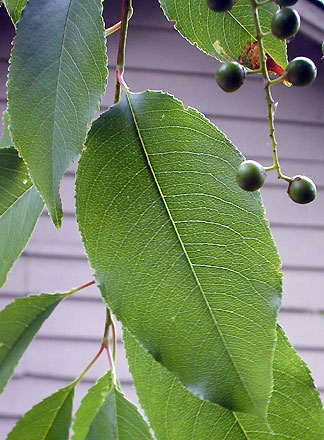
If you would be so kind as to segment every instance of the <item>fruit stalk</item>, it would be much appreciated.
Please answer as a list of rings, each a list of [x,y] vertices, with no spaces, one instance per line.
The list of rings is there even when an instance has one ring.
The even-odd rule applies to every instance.
[[[289,182],[292,180],[291,178],[282,174],[278,158],[277,149],[277,143],[275,135],[274,117],[275,109],[275,103],[272,96],[270,86],[271,88],[271,82],[267,68],[266,64],[267,62],[267,58],[263,42],[263,36],[260,22],[259,17],[258,6],[259,6],[256,0],[250,0],[251,5],[252,9],[258,47],[259,58],[260,62],[260,68],[264,79],[265,87],[265,96],[267,103],[268,112],[269,128],[269,134],[271,141],[272,145],[273,159],[273,167],[277,172],[278,178],[285,180]]]

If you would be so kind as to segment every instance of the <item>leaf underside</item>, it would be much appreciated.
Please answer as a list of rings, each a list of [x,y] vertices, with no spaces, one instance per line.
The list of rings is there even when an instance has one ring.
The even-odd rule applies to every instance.
[[[135,406],[125,398],[123,394],[114,387],[112,387],[110,373],[108,372],[89,390],[82,402],[74,420],[73,427],[74,434],[71,440],[152,440],[149,430],[149,428]]]
[[[103,297],[116,316],[157,360],[173,372],[189,390],[200,397],[232,409],[265,415],[272,388],[272,364],[276,335],[275,328],[281,293],[280,262],[271,236],[259,193],[246,193],[235,182],[236,168],[244,158],[220,131],[194,109],[185,110],[180,102],[169,95],[158,92],[147,92],[142,94],[131,94],[99,118],[93,125],[77,172],[76,193],[77,219],[85,247]]]
[[[17,32],[13,46],[8,83],[8,108],[11,119],[10,126],[15,146],[27,164],[33,182],[43,198],[55,225],[59,227],[61,223],[62,211],[59,189],[60,181],[64,173],[81,151],[90,123],[98,110],[105,88],[107,76],[107,61],[101,0],[63,0],[59,1],[45,0],[29,0],[17,25]]]
[[[29,179],[27,168],[15,149],[13,147],[0,149],[0,234],[1,238],[0,243],[0,287],[2,287],[6,280],[7,274],[25,247],[31,235],[37,221],[43,209],[43,202],[39,194]]]
[[[59,390],[36,405],[19,420],[13,429],[8,435],[6,440],[68,440],[72,416],[72,404],[73,400],[75,383]]]
[[[42,295],[23,297],[14,300],[0,312],[0,394],[2,392],[13,373],[15,368],[23,354],[44,322],[49,316],[58,304],[66,295],[64,294],[57,294],[53,295],[47,294]]]
[[[264,423],[259,418],[249,414],[234,413],[212,403],[200,400],[184,389],[178,379],[153,359],[128,331],[124,330],[124,340],[127,357],[141,405],[144,409],[158,440],[176,439],[187,440],[212,440],[217,439],[236,440],[271,440],[275,439],[308,440],[317,440],[324,437],[324,414],[320,398],[307,367],[297,354],[288,341],[282,330],[278,327],[278,339],[274,359],[274,388],[269,407],[268,423]]]
[[[246,48],[249,45],[256,41],[254,24],[251,6],[249,0],[237,0],[231,11],[223,13],[216,13],[209,9],[207,5],[207,0],[159,0],[162,8],[168,20],[176,22],[175,27],[187,40],[208,54],[215,57],[221,61],[225,61],[230,59],[238,61]],[[271,35],[267,35],[264,39],[264,44],[265,50],[280,67],[285,68],[287,64],[286,43]],[[259,8],[260,22],[264,33],[271,31],[271,23],[274,13],[278,10],[278,6],[273,3]]]

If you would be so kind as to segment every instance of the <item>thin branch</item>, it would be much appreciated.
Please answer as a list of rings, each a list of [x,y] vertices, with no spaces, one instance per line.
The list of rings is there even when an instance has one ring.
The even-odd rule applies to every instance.
[[[128,18],[132,11],[132,0],[123,0],[122,13],[120,34],[118,52],[117,58],[116,75],[115,94],[114,99],[114,103],[118,102],[120,98],[121,88],[122,84],[125,88],[125,83],[123,79],[124,68],[125,58],[125,48],[127,36],[128,24]]]
[[[122,22],[120,21],[114,25],[110,27],[105,30],[105,36],[107,37],[115,32],[121,28]],[[133,11],[132,7],[128,16],[128,20],[132,17]]]
[[[265,96],[267,103],[268,110],[269,130],[269,134],[271,141],[272,145],[273,157],[273,167],[277,172],[278,178],[288,181],[291,181],[292,179],[282,174],[280,167],[277,150],[277,143],[275,135],[274,116],[276,105],[273,99],[270,88],[274,83],[271,84],[271,82],[267,68],[266,64],[267,62],[267,58],[263,42],[263,35],[259,18],[259,13],[258,9],[259,5],[264,5],[266,2],[261,3],[257,3],[256,0],[250,0],[251,6],[252,6],[253,16],[256,33],[256,38],[258,46],[258,51],[260,63],[260,66],[264,80],[265,86]]]

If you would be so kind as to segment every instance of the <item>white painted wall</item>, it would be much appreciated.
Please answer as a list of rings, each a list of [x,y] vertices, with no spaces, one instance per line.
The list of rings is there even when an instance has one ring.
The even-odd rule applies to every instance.
[[[291,311],[293,307],[308,308],[324,308],[324,104],[323,72],[310,88],[300,89],[277,85],[274,95],[280,102],[277,114],[277,134],[282,165],[286,174],[305,173],[318,183],[318,198],[310,206],[298,206],[288,199],[285,186],[273,176],[268,178],[262,193],[274,236],[283,262],[284,278],[284,298],[280,322],[300,354],[309,365],[319,388],[324,393],[324,317]],[[261,79],[249,78],[244,86],[235,94],[225,94],[215,85],[214,74],[218,63],[190,45],[178,35],[166,21],[156,2],[152,0],[134,0],[135,14],[131,21],[128,41],[126,81],[134,92],[148,88],[168,91],[205,114],[222,129],[247,157],[271,164],[271,151],[267,130],[266,110]],[[45,324],[21,362],[13,379],[0,399],[0,438],[4,438],[16,420],[33,405],[76,377],[97,351],[101,339],[105,309],[96,288],[92,287],[61,303]],[[74,217],[74,165],[64,178],[61,186],[65,216],[62,229],[57,232],[46,213],[41,216],[34,234],[26,250],[10,274],[7,283],[0,293],[0,308],[5,307],[14,297],[31,293],[65,291],[91,280],[92,272],[86,260]],[[0,17],[0,113],[6,106],[5,86],[12,31],[2,9]],[[132,401],[137,401],[123,352],[119,334],[117,369],[124,391]],[[301,35],[290,46],[291,55],[313,55],[319,65],[320,47]],[[76,393],[77,404],[89,385],[105,371],[106,359],[102,358],[90,371]],[[110,61],[112,73],[116,57],[117,36],[111,36],[108,43]],[[111,73],[110,83],[101,109],[106,109],[112,102],[115,75]],[[112,6],[108,8],[108,24],[118,21],[116,7]]]

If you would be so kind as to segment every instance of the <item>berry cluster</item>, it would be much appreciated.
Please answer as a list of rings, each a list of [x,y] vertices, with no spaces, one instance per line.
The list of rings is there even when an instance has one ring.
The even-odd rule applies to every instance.
[[[267,83],[268,88],[275,83],[286,81],[290,82],[294,86],[301,87],[310,85],[315,80],[317,72],[316,67],[312,61],[305,57],[298,57],[290,61],[282,75],[276,80],[271,81],[269,78],[269,70],[265,74],[262,68],[252,71],[246,68],[238,62],[234,61],[223,63],[216,72],[216,81],[223,91],[228,92],[233,92],[239,89],[244,82],[247,74],[262,73]],[[240,187],[247,191],[254,191],[261,188],[266,178],[266,171],[277,170],[278,177],[288,181],[288,194],[295,203],[305,204],[314,200],[316,196],[316,187],[313,181],[305,176],[298,175],[292,178],[281,175],[279,163],[276,157],[273,167],[265,168],[255,161],[249,160],[242,162],[237,171],[237,181]],[[298,0],[274,0],[280,7],[273,17],[271,24],[271,31],[274,36],[282,40],[286,40],[295,36],[300,27],[300,17],[297,11],[288,7],[295,4]],[[235,0],[207,0],[208,7],[213,11],[217,13],[223,13],[231,10],[235,4]],[[269,91],[268,96],[271,106],[273,101]],[[276,156],[276,143],[274,148]],[[324,42],[323,44],[323,55],[324,53]],[[254,1],[257,7],[258,2]],[[259,26],[260,33],[262,33]]]
[[[246,160],[239,165],[237,172],[237,182],[241,188],[247,191],[254,191],[261,188],[266,178],[266,171],[264,167],[256,161],[250,160]],[[306,204],[314,200],[316,196],[316,187],[314,183],[309,177],[298,175],[290,179],[287,192],[291,200],[299,204]]]

